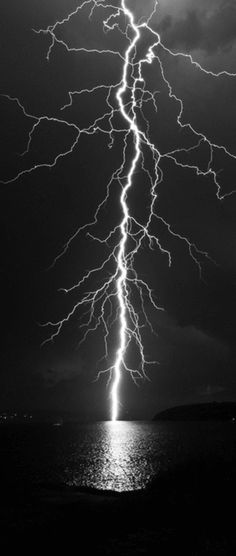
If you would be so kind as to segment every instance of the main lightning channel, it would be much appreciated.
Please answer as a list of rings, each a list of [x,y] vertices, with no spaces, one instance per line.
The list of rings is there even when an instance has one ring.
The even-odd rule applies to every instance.
[[[134,37],[125,54],[125,61],[123,69],[123,73],[122,84],[116,95],[120,109],[121,114],[128,123],[130,131],[133,133],[135,142],[135,152],[127,178],[127,181],[120,198],[120,202],[123,213],[123,219],[120,226],[121,234],[121,240],[117,259],[119,272],[119,276],[116,283],[118,301],[120,310],[119,321],[119,346],[116,354],[116,358],[114,368],[114,380],[111,388],[112,410],[112,421],[116,421],[119,413],[119,386],[121,378],[121,368],[123,363],[127,340],[127,317],[126,313],[127,301],[127,264],[125,256],[126,252],[126,246],[128,239],[128,235],[129,211],[127,203],[127,193],[133,183],[133,177],[139,160],[141,155],[140,146],[140,134],[136,120],[136,116],[134,111],[135,103],[135,90],[132,91],[132,112],[133,116],[131,119],[127,112],[123,100],[123,96],[128,87],[128,80],[127,76],[131,53],[135,50],[135,47],[140,37],[140,33],[134,21],[134,17],[131,11],[126,7],[125,0],[122,0],[121,4],[125,15],[129,19],[130,25],[134,33]]]

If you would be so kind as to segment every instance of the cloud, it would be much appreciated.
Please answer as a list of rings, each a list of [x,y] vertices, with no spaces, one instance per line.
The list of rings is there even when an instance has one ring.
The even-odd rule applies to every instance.
[[[168,346],[169,350],[176,354],[177,352],[183,357],[187,359],[190,357],[192,361],[194,354],[197,355],[198,361],[210,358],[212,360],[224,357],[228,351],[228,347],[223,342],[199,329],[192,325],[183,327],[173,324],[174,325],[167,327],[164,333]]]
[[[65,358],[61,358],[56,362],[51,365],[46,366],[41,370],[41,374],[47,386],[53,387],[62,382],[66,382],[71,381],[77,378],[82,372],[84,368],[84,364],[81,358],[77,353],[74,358],[69,360]]]
[[[204,398],[211,398],[226,392],[228,391],[226,387],[224,386],[219,385],[215,384],[208,384],[208,385],[201,390],[200,390],[199,394]]]
[[[146,1],[140,0],[129,0],[128,4],[127,4],[129,8],[135,15],[137,21],[141,19],[142,18],[145,20],[149,17],[152,12],[154,8],[155,2],[155,0],[144,0]]]
[[[203,50],[208,54],[212,54],[218,51],[231,48],[236,41],[236,5],[232,2],[222,2],[214,7],[214,11],[206,5],[204,10],[201,5],[196,8],[196,4],[186,10],[179,19],[179,16],[174,17],[168,14],[163,17],[158,29],[163,38],[164,42],[171,48],[182,48],[186,51],[191,51],[197,49]]]
[[[191,361],[191,368],[197,368],[201,367],[206,369],[214,366],[218,362],[224,362],[229,354],[229,347],[226,341],[199,326],[190,323],[186,325],[181,325],[174,317],[165,312],[155,317],[155,314],[152,315],[152,322],[155,322],[155,327],[158,332],[158,340],[156,344],[157,350],[157,357],[159,362],[168,365],[175,366],[180,363],[189,364]]]
[[[184,47],[184,49],[191,50],[197,48],[199,44],[202,39],[203,33],[202,27],[196,12],[191,10],[184,19],[176,22],[170,16],[166,16],[163,20],[161,24],[159,30],[162,37],[162,32],[165,32],[165,41],[170,48],[180,47]]]

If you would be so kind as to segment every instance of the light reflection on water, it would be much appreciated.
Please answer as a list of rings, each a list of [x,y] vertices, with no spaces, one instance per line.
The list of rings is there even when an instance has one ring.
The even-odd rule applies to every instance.
[[[155,474],[148,448],[150,429],[150,424],[141,424],[137,422],[118,421],[116,422],[107,421],[96,425],[96,435],[93,440],[93,434],[89,435],[88,443],[86,449],[86,461],[84,467],[80,464],[76,473],[73,473],[73,479],[68,481],[69,484],[90,486],[102,489],[121,491],[137,490],[145,487],[151,478]]]
[[[137,424],[129,422],[120,421],[116,422],[107,422],[103,424],[102,447],[102,457],[99,462],[99,466],[96,470],[96,486],[109,489],[122,491],[123,490],[131,490],[144,487],[150,478],[150,471],[147,470],[147,461],[145,455],[141,450],[142,438],[141,439],[140,429],[137,428]]]
[[[75,445],[75,450],[66,469],[66,484],[81,486],[88,486],[104,490],[128,491],[141,489],[146,487],[148,483],[161,472],[181,462],[185,462],[190,459],[203,458],[213,454],[231,458],[236,446],[235,428],[226,423],[170,423],[117,421],[119,422],[102,422],[87,426],[83,431],[84,440],[80,439]]]
[[[70,423],[57,427],[45,424],[40,425],[0,427],[0,477],[4,482],[35,485],[50,484],[59,484],[92,487],[103,490],[130,491],[144,488],[152,479],[162,472],[180,463],[210,457],[221,457],[225,460],[235,461],[236,447],[236,426],[230,422],[220,423],[197,423],[120,421],[115,423],[109,422],[102,422],[90,424],[82,424]]]

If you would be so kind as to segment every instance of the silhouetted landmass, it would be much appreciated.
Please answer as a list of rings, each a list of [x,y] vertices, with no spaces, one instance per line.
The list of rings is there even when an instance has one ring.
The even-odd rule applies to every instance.
[[[232,402],[224,402],[222,403],[214,402],[212,403],[198,404],[173,407],[156,414],[153,420],[187,421],[200,421],[217,420],[221,421],[230,420],[236,420],[236,403]]]
[[[23,411],[24,410],[9,409],[0,410],[0,425],[19,424],[23,424],[28,425],[37,423],[38,424],[61,424],[82,423],[90,421],[84,417],[84,415],[74,412],[59,410],[39,410],[35,409],[31,411],[27,409]],[[100,415],[97,415],[97,419],[93,420],[105,420],[105,415],[104,413]],[[91,423],[93,421],[90,419]]]

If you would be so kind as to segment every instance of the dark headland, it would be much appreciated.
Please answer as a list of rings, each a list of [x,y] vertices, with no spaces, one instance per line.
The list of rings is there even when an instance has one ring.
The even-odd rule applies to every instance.
[[[209,421],[207,420],[219,421],[236,420],[236,402],[213,402],[211,403],[205,403],[172,407],[156,414],[153,420],[158,420],[183,421]]]

